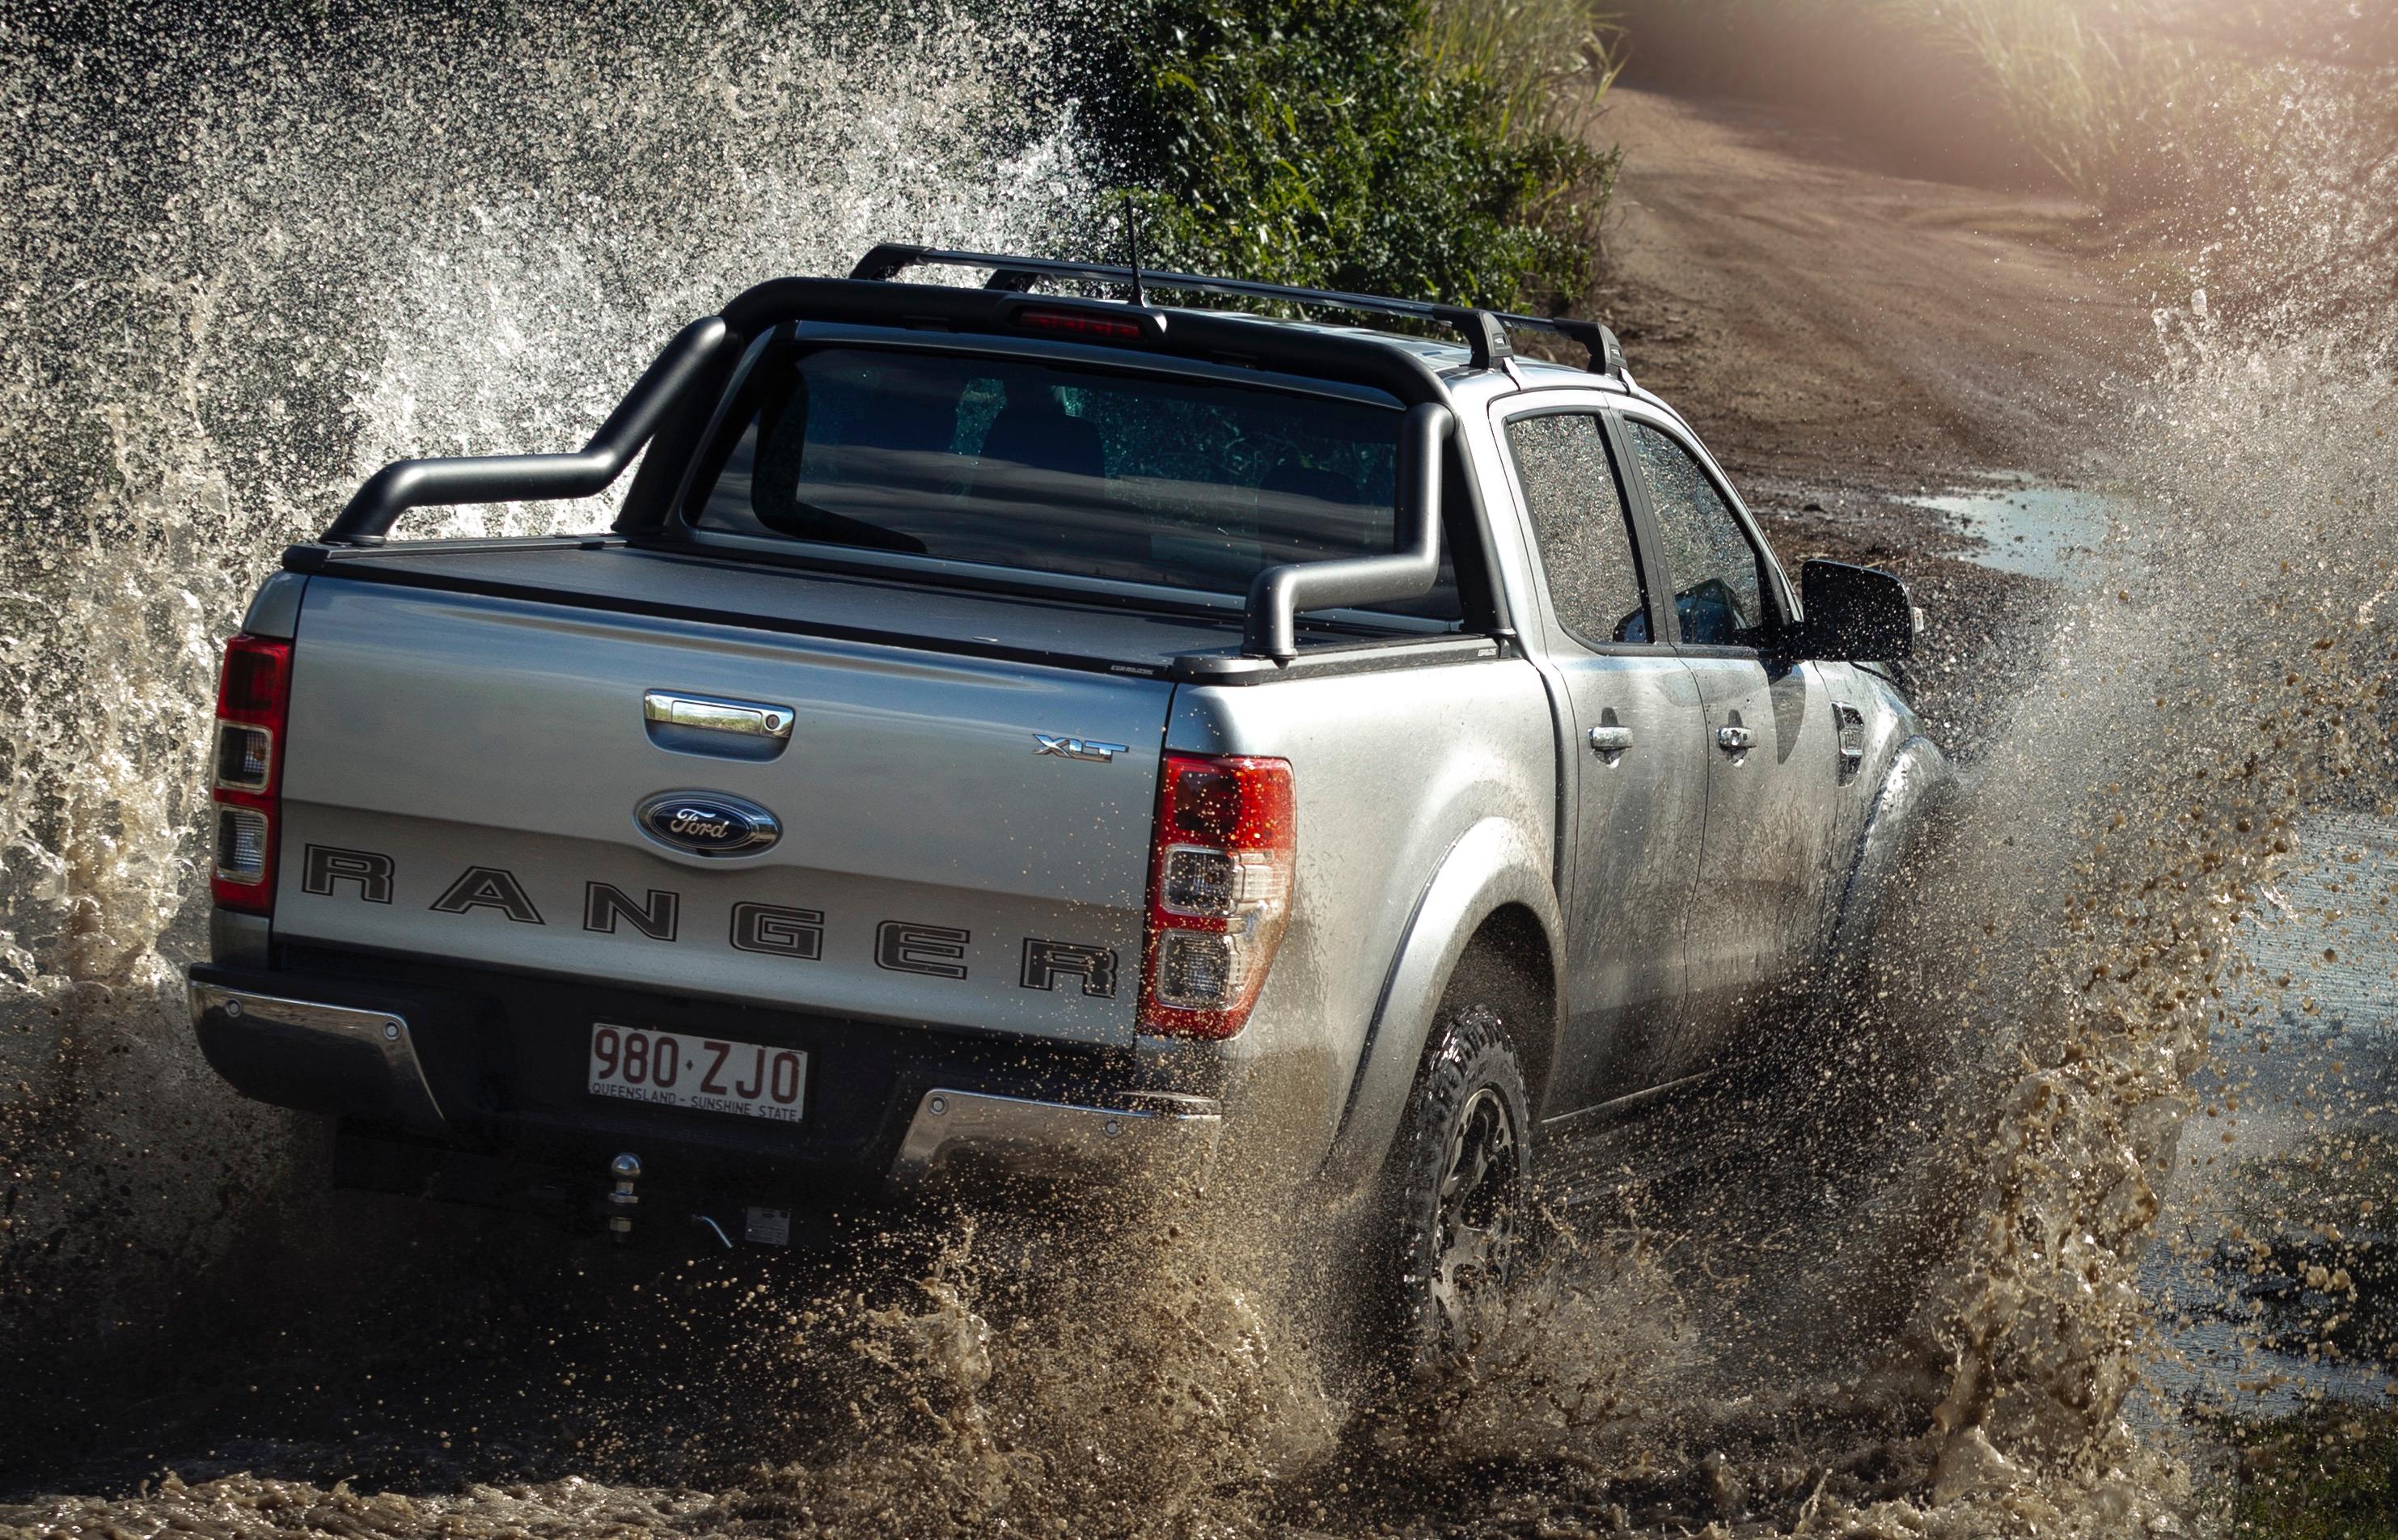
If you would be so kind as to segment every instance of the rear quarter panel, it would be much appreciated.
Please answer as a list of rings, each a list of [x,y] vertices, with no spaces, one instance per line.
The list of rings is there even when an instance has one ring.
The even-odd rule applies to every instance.
[[[1427,888],[1468,831],[1496,820],[1521,833],[1520,846],[1548,884],[1556,837],[1556,747],[1549,702],[1534,667],[1516,657],[1244,686],[1180,689],[1167,725],[1167,748],[1195,752],[1277,756],[1292,763],[1298,831],[1293,919],[1248,1029],[1226,1046],[1245,1155],[1276,1153],[1303,1167],[1322,1161],[1342,1123],[1392,969]],[[1375,1052],[1419,1053],[1421,1045],[1375,1042]]]

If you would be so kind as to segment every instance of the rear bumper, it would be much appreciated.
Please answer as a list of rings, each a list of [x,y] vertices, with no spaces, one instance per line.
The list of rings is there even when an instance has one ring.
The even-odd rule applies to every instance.
[[[936,1087],[925,1093],[910,1120],[893,1168],[894,1178],[911,1183],[925,1180],[957,1160],[981,1166],[1040,1169],[1066,1164],[1123,1169],[1148,1162],[1203,1160],[1212,1153],[1221,1128],[1220,1105],[1213,1100],[1170,1093],[1128,1094],[1100,1105],[1044,1101]]]
[[[1144,1084],[1134,1054],[765,1011],[359,957],[319,970],[269,970],[206,965],[190,969],[188,994],[195,1032],[209,1065],[244,1095],[272,1104],[336,1115],[380,1145],[555,1169],[596,1184],[614,1152],[636,1152],[649,1170],[697,1188],[786,1203],[829,1186],[914,1186],[953,1171],[1103,1178],[1209,1158],[1222,1125],[1217,1098]],[[705,1021],[727,1035],[805,1048],[813,1062],[805,1118],[789,1125],[589,1097],[581,1081],[590,1022],[630,1019],[684,1030]]]
[[[422,1133],[438,1133],[447,1127],[419,1060],[406,1008],[393,1003],[377,1009],[303,999],[202,979],[195,969],[186,990],[195,1034],[210,1066],[246,1096],[278,1105],[350,1115]]]

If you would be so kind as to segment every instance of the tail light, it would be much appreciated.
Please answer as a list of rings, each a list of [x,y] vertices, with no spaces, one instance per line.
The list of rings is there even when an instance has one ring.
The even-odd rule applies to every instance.
[[[1151,872],[1150,905],[1139,1027],[1152,1033],[1222,1040],[1240,1033],[1253,1008],[1288,922],[1295,862],[1294,804],[1290,765],[1279,759],[1169,755],[1165,756]]]
[[[214,819],[213,898],[219,907],[263,915],[272,912],[280,776],[290,690],[291,642],[241,634],[227,642],[218,699],[211,772]]]

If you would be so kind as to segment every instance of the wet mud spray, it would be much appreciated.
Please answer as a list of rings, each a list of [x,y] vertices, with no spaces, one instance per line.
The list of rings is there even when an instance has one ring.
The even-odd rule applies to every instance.
[[[1042,94],[1051,36],[1038,12],[802,6],[639,14],[538,6],[498,20],[324,18],[283,30],[195,15],[0,13],[0,1530],[510,1535],[532,1533],[1237,1534],[1260,1533],[2177,1533],[2206,1521],[2201,1412],[2263,1396],[2371,1390],[2387,1342],[2392,1153],[2392,624],[2398,595],[2398,393],[2391,364],[2315,318],[2222,325],[2199,298],[2160,313],[2155,351],[2125,380],[2089,383],[2091,468],[2122,528],[2062,580],[2030,673],[1943,836],[1919,854],[1871,966],[1767,1104],[1719,1108],[1721,1153],[1691,1171],[1557,1211],[1558,1239],[1459,1374],[1360,1404],[1323,1320],[1342,1216],[1310,1213],[1269,1150],[1245,1148],[1211,1188],[860,1239],[865,1260],[810,1269],[730,1257],[637,1272],[492,1220],[323,1196],[315,1127],[232,1099],[191,1047],[177,981],[206,914],[197,790],[217,645],[282,542],[317,530],[361,475],[394,455],[572,446],[672,328],[761,277],[839,270],[876,238],[1054,248],[1084,236],[1089,196],[1070,109]],[[554,509],[460,513],[459,529],[546,527]]]

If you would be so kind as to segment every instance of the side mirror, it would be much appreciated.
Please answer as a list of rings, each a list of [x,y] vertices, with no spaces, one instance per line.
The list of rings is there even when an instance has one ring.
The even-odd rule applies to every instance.
[[[1799,651],[1807,657],[1826,661],[1893,661],[1910,655],[1920,627],[1920,613],[1912,604],[1907,588],[1900,578],[1875,569],[1824,560],[1811,560],[1802,564],[1800,577],[1806,617]]]

